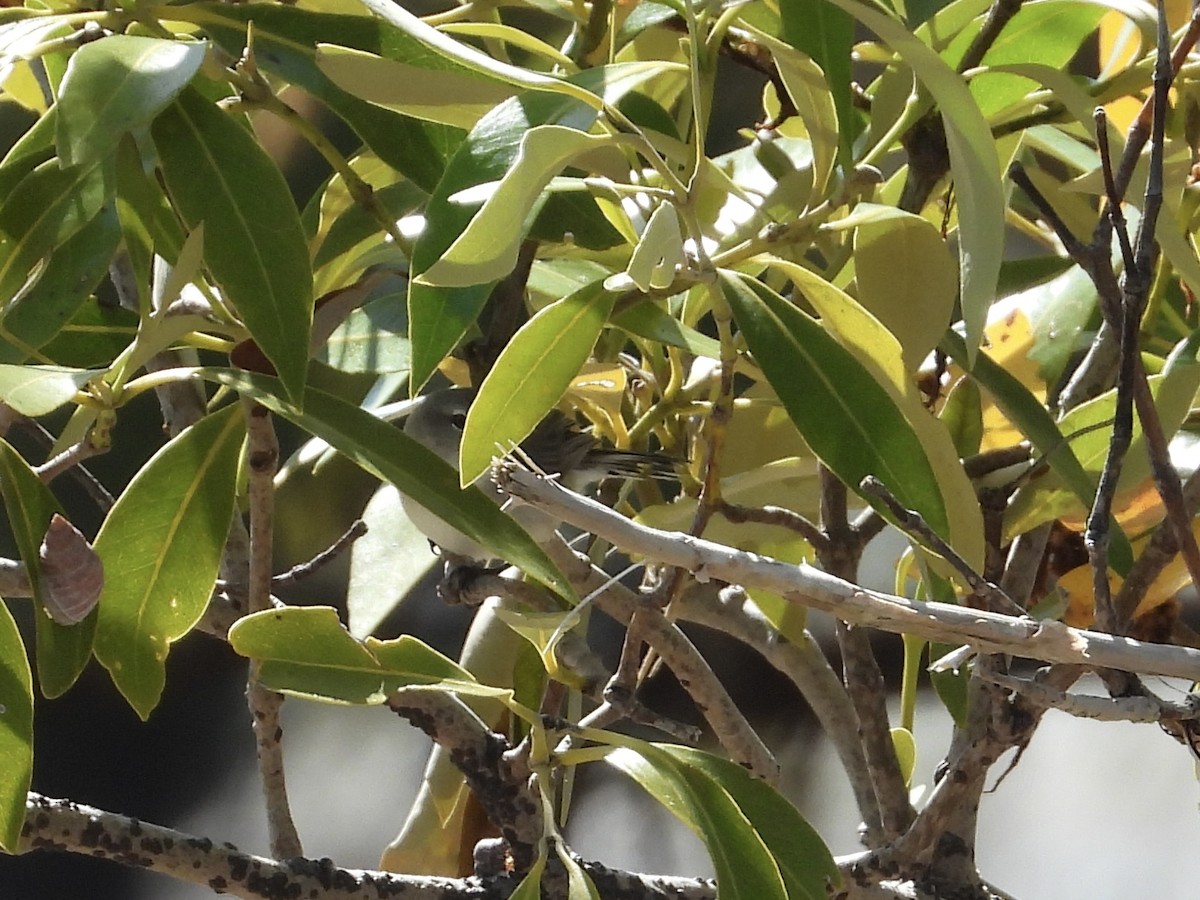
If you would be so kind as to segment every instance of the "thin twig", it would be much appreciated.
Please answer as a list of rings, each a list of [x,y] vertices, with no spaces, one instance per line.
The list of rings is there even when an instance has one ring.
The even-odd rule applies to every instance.
[[[306,562],[295,565],[287,571],[272,578],[272,586],[276,588],[293,584],[316,573],[343,553],[357,540],[365,535],[368,529],[365,523],[360,519],[352,523],[348,529],[327,548],[323,550]]]
[[[719,740],[731,757],[770,783],[777,784],[779,776],[778,764],[694,645],[678,627],[659,611],[646,610],[646,641],[658,654],[692,698]],[[619,583],[614,583],[602,572],[560,542],[549,542],[543,546],[552,560],[578,590],[586,594],[604,585],[594,600],[598,608],[619,622],[629,622],[637,610],[646,608],[634,593]]]
[[[998,673],[988,673],[982,676],[991,682],[1020,695],[1031,703],[1065,712],[1073,716],[1101,721],[1125,721],[1139,723],[1158,723],[1164,721],[1200,721],[1200,705],[1190,701],[1174,703],[1148,695],[1112,698],[1068,693],[1031,680]]]
[[[802,515],[784,507],[769,505],[758,507],[753,507],[730,503],[722,498],[716,498],[716,511],[733,524],[753,523],[771,525],[781,527],[797,533],[814,548],[823,546],[826,542],[826,538],[819,528]]]
[[[1024,610],[998,586],[987,581],[943,539],[933,531],[920,514],[903,506],[875,476],[866,476],[860,485],[863,492],[877,499],[886,505],[902,529],[919,543],[932,549],[946,560],[961,576],[985,608],[1018,616],[1023,615]]]
[[[251,613],[270,609],[273,551],[274,476],[278,465],[279,448],[269,410],[248,398],[243,402],[247,412],[250,525],[249,609]],[[258,663],[251,661],[247,693],[255,734],[258,764],[265,799],[272,856],[283,859],[303,856],[303,850],[290,810],[284,769],[280,715],[284,697],[265,688],[258,682]]]

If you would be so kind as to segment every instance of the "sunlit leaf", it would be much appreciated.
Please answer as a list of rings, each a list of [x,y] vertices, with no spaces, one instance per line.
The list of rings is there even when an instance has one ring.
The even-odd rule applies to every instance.
[[[605,291],[601,283],[592,283],[564,299],[541,310],[514,335],[485,379],[468,414],[462,440],[460,466],[462,484],[470,484],[488,468],[497,448],[520,444],[561,398],[591,352],[613,306],[615,295]]]
[[[338,86],[356,97],[414,117],[466,129],[472,128],[479,118],[519,90],[511,85],[477,76],[468,71],[447,70],[433,73],[430,69],[331,44],[320,44],[317,49],[316,64]]]
[[[99,603],[100,617],[94,652],[129,703],[144,720],[158,703],[165,681],[165,663],[170,644],[189,632],[203,614],[213,590],[231,522],[238,462],[245,432],[240,407],[235,403],[194,424],[157,452],[128,485],[108,515],[94,545],[105,566],[106,584]]]
[[[355,640],[342,625],[333,607],[295,607],[259,612],[241,619],[230,629],[229,642],[236,652],[259,661],[258,680],[269,689],[338,702],[364,704],[381,704],[389,694],[404,686],[434,684],[446,680],[472,682],[472,676],[446,657],[415,638],[407,635],[391,641]]]
[[[19,413],[33,417],[45,415],[66,404],[90,381],[103,373],[96,370],[80,370],[47,366],[32,366],[0,365],[0,399]]]
[[[789,895],[779,865],[762,837],[728,790],[701,769],[681,762],[665,747],[645,744],[635,749],[628,747],[613,748],[605,757],[605,761],[636,781],[705,843],[717,874],[718,891],[724,900],[785,900]]]
[[[442,287],[464,287],[497,280],[510,272],[515,267],[523,232],[521,225],[549,180],[574,158],[614,145],[609,136],[594,136],[578,130],[554,125],[543,125],[531,129],[522,139],[512,166],[484,202],[465,229],[435,263],[418,276],[417,281],[423,284]],[[449,203],[468,202],[451,195]]]
[[[937,479],[916,434],[884,387],[813,319],[752,279],[725,275],[721,284],[739,327],[757,361],[810,447],[839,478],[854,490],[866,475],[876,475],[902,504],[921,513],[934,530],[948,537],[948,520]]]
[[[965,358],[969,366],[976,355],[988,309],[993,299],[1004,246],[1005,195],[1000,178],[1000,166],[992,133],[962,78],[898,20],[857,0],[829,0],[875,32],[910,66],[934,100],[943,118],[958,207],[971,212],[959,221],[959,254],[962,310],[966,327]]]
[[[19,630],[6,605],[0,601],[0,848],[11,854],[18,853],[25,816],[26,800],[32,777],[33,759],[33,707],[32,676]]]
[[[863,224],[856,230],[854,244],[855,275],[858,301],[894,334],[903,349],[904,362],[910,371],[915,371],[938,342],[951,322],[958,294],[958,274],[949,250],[935,227],[920,216],[907,216],[887,222]],[[904,260],[904,265],[897,265],[897,260]]]
[[[84,45],[72,55],[59,91],[56,144],[64,166],[94,162],[113,149],[125,133],[145,126],[176,97],[198,71],[207,50],[206,44],[118,34]]]

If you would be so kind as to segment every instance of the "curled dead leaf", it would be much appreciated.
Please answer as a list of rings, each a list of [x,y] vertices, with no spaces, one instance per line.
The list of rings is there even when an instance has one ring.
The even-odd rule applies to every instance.
[[[76,624],[86,618],[95,607],[102,591],[104,579],[102,562],[85,537],[64,517],[56,513],[51,520],[39,549],[41,598],[44,606],[55,622],[67,626]]]

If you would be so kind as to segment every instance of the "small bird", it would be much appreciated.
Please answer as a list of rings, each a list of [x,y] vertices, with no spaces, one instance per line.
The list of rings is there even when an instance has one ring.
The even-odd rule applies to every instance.
[[[561,476],[564,484],[575,490],[581,490],[607,477],[642,478],[677,480],[674,461],[662,455],[602,448],[594,436],[580,430],[572,420],[558,410],[552,410],[519,446],[536,467],[548,474]],[[457,469],[460,445],[468,411],[477,394],[474,388],[450,388],[433,392],[423,397],[406,419],[404,431]],[[483,546],[446,523],[409,497],[401,495],[402,506],[410,519],[446,556],[478,563],[489,562],[495,558]],[[509,513],[539,543],[549,539],[559,524],[542,511],[524,504],[514,504]],[[485,472],[474,484],[500,504],[505,496]]]

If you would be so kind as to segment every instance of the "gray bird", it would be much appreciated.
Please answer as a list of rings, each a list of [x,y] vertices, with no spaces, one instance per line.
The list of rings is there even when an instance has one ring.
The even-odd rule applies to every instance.
[[[572,420],[558,410],[552,410],[519,446],[537,467],[548,474],[561,475],[564,484],[578,491],[607,477],[646,478],[677,480],[674,461],[660,455],[602,448],[595,437],[580,430]],[[468,411],[477,391],[469,388],[451,388],[433,392],[423,397],[405,421],[404,431],[457,469],[460,445]],[[475,562],[485,562],[495,559],[483,546],[446,523],[409,497],[401,495],[403,508],[413,524],[447,555]],[[513,504],[509,513],[538,542],[549,540],[558,524],[542,511],[524,504]],[[505,498],[486,472],[474,484],[500,504]]]

